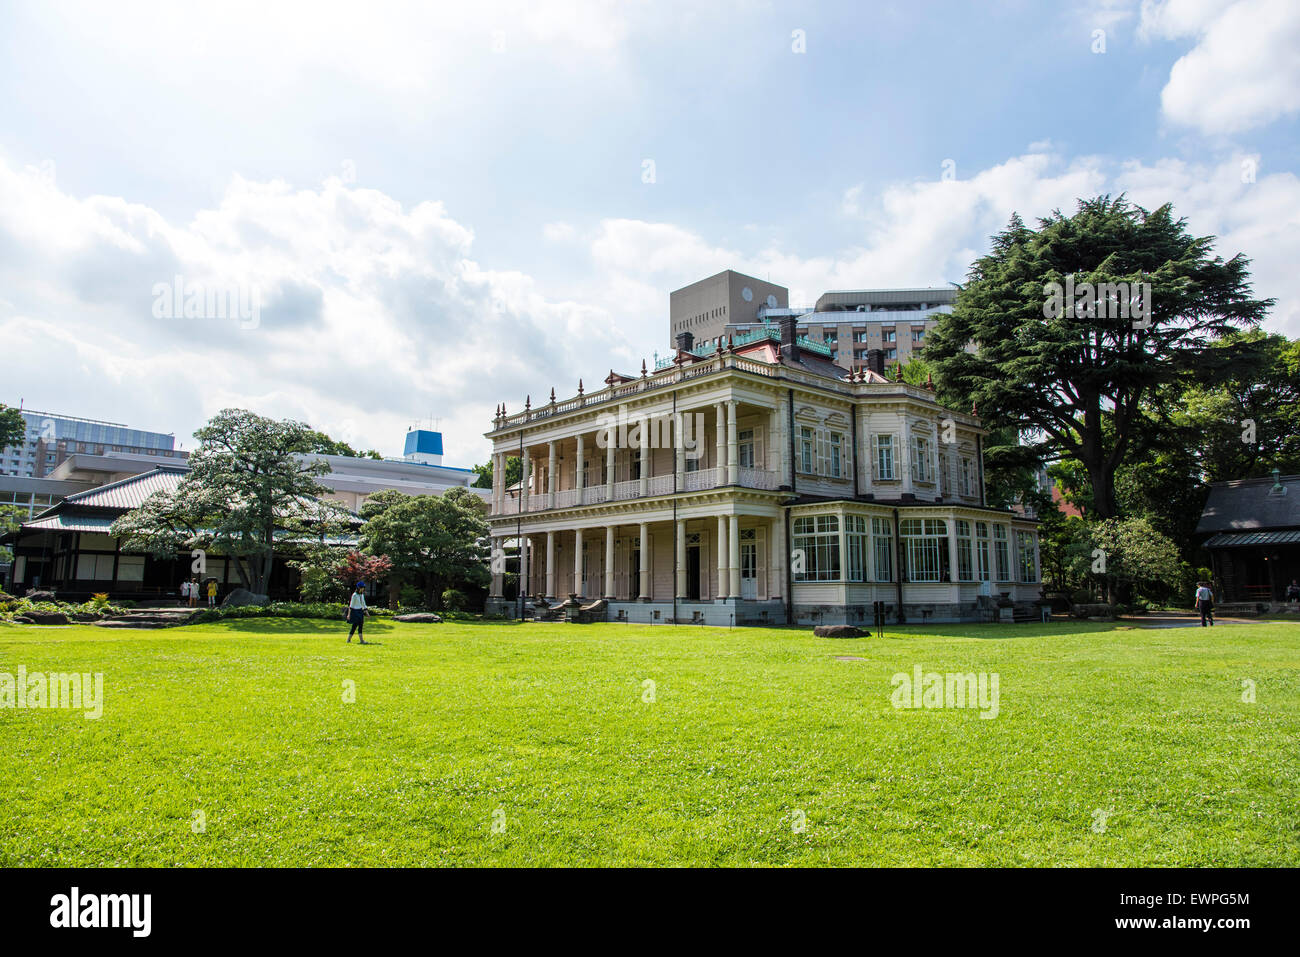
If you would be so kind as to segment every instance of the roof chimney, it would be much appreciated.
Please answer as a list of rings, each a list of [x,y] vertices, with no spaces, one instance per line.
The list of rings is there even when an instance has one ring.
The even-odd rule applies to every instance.
[[[778,326],[781,357],[793,361],[798,361],[799,351],[796,339],[796,320],[794,316],[778,316]]]
[[[867,350],[867,369],[883,376],[885,372],[885,365],[884,350],[879,348]]]
[[[684,331],[676,335],[676,347],[680,351],[690,352],[693,346],[694,337],[692,332]]]

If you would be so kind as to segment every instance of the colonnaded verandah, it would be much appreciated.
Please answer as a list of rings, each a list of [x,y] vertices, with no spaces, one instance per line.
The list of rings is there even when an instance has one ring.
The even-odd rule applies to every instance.
[[[525,604],[605,600],[596,612],[610,620],[722,624],[855,623],[870,619],[876,600],[887,604],[889,621],[972,621],[1035,614],[1040,592],[1036,520],[1023,513],[988,507],[983,489],[982,428],[978,417],[941,407],[931,389],[886,378],[881,354],[857,372],[834,363],[826,346],[798,334],[793,316],[743,334],[696,343],[691,332],[678,333],[676,353],[637,375],[609,374],[605,389],[508,413],[500,408],[487,435],[493,445],[493,477],[489,519],[494,556],[519,543]],[[506,597],[504,563],[495,563],[487,611],[511,615],[517,600]],[[504,479],[507,457],[523,459],[523,480],[508,487]]]

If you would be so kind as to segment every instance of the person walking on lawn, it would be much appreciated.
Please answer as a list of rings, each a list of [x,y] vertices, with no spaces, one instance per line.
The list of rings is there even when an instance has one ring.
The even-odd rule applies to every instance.
[[[1207,627],[1207,617],[1209,626],[1214,626],[1213,614],[1214,596],[1208,582],[1200,581],[1195,593],[1195,607],[1200,611],[1201,627]]]
[[[347,640],[350,644],[354,633],[358,636],[359,644],[366,644],[363,632],[365,618],[368,612],[364,594],[364,582],[358,582],[351,597],[345,620],[351,622],[351,627]]]

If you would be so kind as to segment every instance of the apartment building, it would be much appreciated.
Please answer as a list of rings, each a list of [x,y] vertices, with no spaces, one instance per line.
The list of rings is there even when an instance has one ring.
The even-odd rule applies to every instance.
[[[797,333],[828,347],[831,360],[846,370],[857,372],[868,367],[868,352],[880,348],[886,364],[906,363],[923,351],[926,338],[942,314],[950,310],[957,292],[954,286],[894,289],[835,290],[823,293],[812,306],[790,307],[786,288],[728,270],[670,293],[670,332],[674,345],[681,332],[691,332],[696,341],[748,334],[781,318],[795,317]]]
[[[494,478],[489,515],[494,556],[520,544],[524,602],[604,599],[609,620],[722,624],[859,623],[871,619],[874,601],[886,603],[891,621],[975,620],[1039,600],[1036,521],[984,505],[981,427],[977,417],[940,407],[931,390],[886,378],[878,352],[873,367],[850,371],[832,360],[829,347],[797,332],[795,316],[783,316],[744,335],[697,343],[690,331],[678,333],[677,348],[665,367],[629,376],[611,372],[602,390],[533,406],[530,398],[513,414],[501,407],[492,424]],[[512,614],[497,561],[487,608],[491,613]],[[523,461],[523,479],[514,487],[504,485],[507,458]]]
[[[130,428],[124,424],[24,409],[20,412],[27,425],[23,445],[6,447],[0,454],[0,474],[32,478],[45,478],[71,455],[79,453],[126,453],[181,458],[183,453],[175,450],[175,435]]]

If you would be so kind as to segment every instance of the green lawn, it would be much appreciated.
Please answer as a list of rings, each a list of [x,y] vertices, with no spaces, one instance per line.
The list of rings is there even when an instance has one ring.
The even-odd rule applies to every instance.
[[[251,620],[150,632],[0,626],[0,672],[103,672],[106,704],[98,721],[70,711],[1,709],[0,865],[1111,865],[1300,865],[1300,624],[1260,624],[1202,629],[1128,630],[1100,624],[918,627],[880,639],[822,640],[804,630],[500,624],[367,625],[374,647],[344,644],[340,622]],[[927,671],[998,673],[1000,714],[990,721],[971,709],[896,710],[890,678],[919,664]],[[1257,701],[1243,702],[1243,678],[1255,682]],[[344,681],[355,682],[356,703],[344,702]]]

